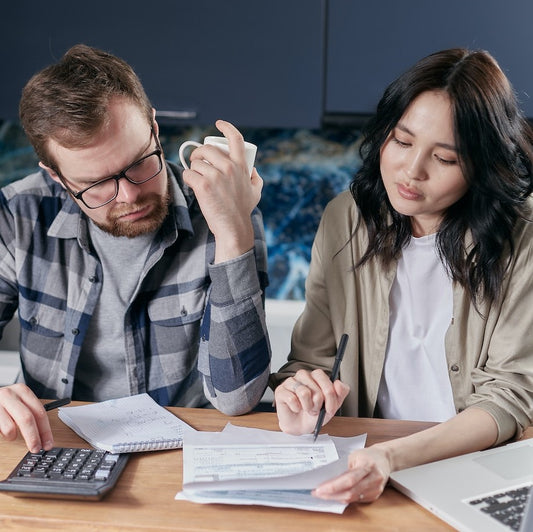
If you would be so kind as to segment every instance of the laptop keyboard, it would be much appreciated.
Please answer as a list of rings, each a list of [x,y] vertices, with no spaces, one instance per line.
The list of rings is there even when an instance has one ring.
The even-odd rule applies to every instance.
[[[532,485],[528,484],[520,487],[515,487],[495,493],[493,493],[472,499],[466,502],[484,513],[489,515],[513,531],[518,531],[522,520]]]
[[[56,447],[49,451],[41,451],[37,453],[27,453],[11,473],[8,478],[0,483],[0,491],[5,491],[20,496],[99,499],[108,491],[113,488],[129,458],[128,454],[113,454],[103,450],[91,449]]]

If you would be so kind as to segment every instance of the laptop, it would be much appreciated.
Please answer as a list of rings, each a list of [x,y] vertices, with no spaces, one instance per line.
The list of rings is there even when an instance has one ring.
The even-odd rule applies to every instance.
[[[472,532],[533,532],[533,439],[526,439],[499,447],[413,467],[392,473],[390,479],[392,486],[458,530]]]

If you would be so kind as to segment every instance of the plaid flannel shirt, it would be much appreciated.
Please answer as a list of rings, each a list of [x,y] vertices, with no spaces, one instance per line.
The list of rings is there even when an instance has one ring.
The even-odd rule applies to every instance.
[[[124,322],[126,368],[131,394],[147,392],[161,405],[196,407],[212,405],[230,415],[245,413],[256,405],[266,388],[270,365],[270,349],[264,316],[264,290],[268,283],[265,240],[261,214],[256,208],[252,214],[256,248],[233,260],[213,266],[215,243],[191,190],[182,182],[180,169],[168,162],[172,202],[169,214],[154,239],[142,273],[142,282],[127,311]],[[88,220],[66,191],[42,170],[0,189],[0,330],[6,325],[17,309],[21,327],[20,353],[24,380],[39,398],[72,397],[77,362],[83,342],[91,340],[85,335],[102,287],[102,268],[89,240]]]

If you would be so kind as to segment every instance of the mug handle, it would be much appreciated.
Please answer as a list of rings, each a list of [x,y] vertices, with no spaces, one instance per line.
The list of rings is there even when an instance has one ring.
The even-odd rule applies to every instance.
[[[202,146],[202,144],[195,141],[187,141],[183,143],[182,143],[179,149],[179,158],[182,165],[185,169],[189,169],[189,167],[186,162],[185,160],[184,153],[185,148],[189,146],[193,146],[198,147]]]

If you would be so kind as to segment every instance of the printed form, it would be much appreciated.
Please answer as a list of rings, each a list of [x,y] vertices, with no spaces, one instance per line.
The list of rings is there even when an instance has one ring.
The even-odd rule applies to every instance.
[[[202,503],[255,504],[330,512],[342,513],[347,505],[339,502],[322,500],[312,496],[310,491],[321,483],[342,473],[347,467],[347,456],[353,450],[364,447],[366,434],[350,438],[340,438],[321,435],[314,443],[312,435],[292,436],[279,432],[239,427],[228,424],[222,432],[194,432],[186,435],[183,448],[183,491],[177,494],[176,498]]]

